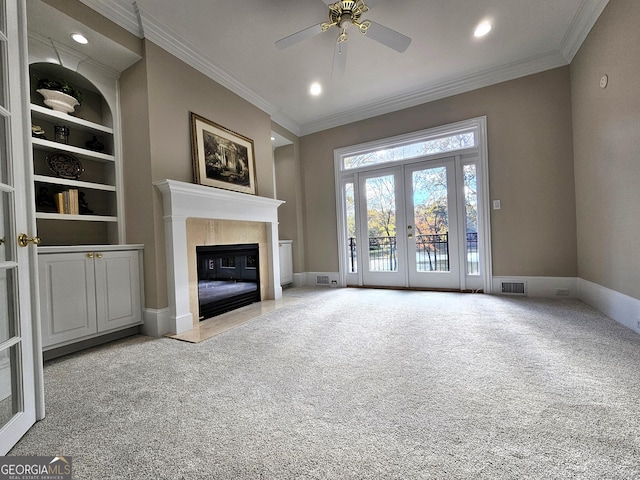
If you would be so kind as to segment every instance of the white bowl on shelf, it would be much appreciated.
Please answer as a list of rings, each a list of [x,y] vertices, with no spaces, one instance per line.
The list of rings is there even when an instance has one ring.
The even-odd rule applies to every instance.
[[[46,105],[55,111],[63,112],[68,114],[74,111],[79,104],[78,100],[72,96],[56,90],[43,89],[39,89],[36,91],[44,97],[44,104]]]

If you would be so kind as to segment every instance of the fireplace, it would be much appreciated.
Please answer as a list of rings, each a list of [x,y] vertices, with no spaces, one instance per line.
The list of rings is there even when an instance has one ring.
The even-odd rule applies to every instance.
[[[238,244],[236,245],[205,245],[196,247],[198,287],[199,320],[203,320],[250,304],[261,300],[260,290],[259,253],[259,244]]]
[[[188,269],[195,269],[196,261],[188,261],[191,254],[195,257],[195,247],[199,245],[216,245],[260,241],[261,283],[262,299],[278,299],[282,297],[279,265],[277,208],[284,202],[275,199],[251,195],[166,179],[154,183],[162,195],[165,232],[164,250],[166,255],[168,310],[166,314],[160,309],[155,315],[150,312],[145,319],[145,329],[150,335],[159,336],[167,333],[178,334],[190,330],[198,324],[197,275],[194,270],[192,278]],[[246,236],[244,228],[236,229],[235,236],[226,235],[224,240],[217,239],[217,225],[232,225],[263,226],[264,240],[255,240]],[[190,221],[205,221],[214,226],[206,228],[212,235],[189,236],[187,226]],[[196,239],[191,250],[191,238]],[[190,288],[190,277],[193,282],[193,289]]]

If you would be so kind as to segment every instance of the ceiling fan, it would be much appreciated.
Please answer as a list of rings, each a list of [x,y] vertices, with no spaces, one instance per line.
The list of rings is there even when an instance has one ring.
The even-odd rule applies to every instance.
[[[352,26],[365,36],[401,53],[405,51],[411,42],[410,38],[390,28],[369,20],[361,20],[362,15],[369,11],[369,7],[374,5],[378,0],[355,0],[346,0],[334,2],[323,0],[329,8],[329,21],[312,26],[276,41],[275,46],[280,50],[296,44],[306,39],[336,27],[340,32],[337,38],[334,57],[333,74],[343,73],[346,65],[346,55],[348,44],[348,29]]]

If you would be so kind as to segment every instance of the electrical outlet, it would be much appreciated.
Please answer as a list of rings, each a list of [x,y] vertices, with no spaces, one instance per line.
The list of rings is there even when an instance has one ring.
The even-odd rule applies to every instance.
[[[569,296],[569,289],[567,288],[557,288],[556,291],[556,295],[559,296]]]
[[[337,287],[338,283],[337,285],[337,280],[331,280],[331,286],[333,287]]]

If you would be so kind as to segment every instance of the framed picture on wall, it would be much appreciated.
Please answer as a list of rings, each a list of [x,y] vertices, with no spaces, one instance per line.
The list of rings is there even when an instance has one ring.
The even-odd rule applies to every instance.
[[[192,135],[192,148],[195,182],[199,184],[226,189],[249,194],[256,194],[254,145],[252,140],[191,112],[190,116]]]

